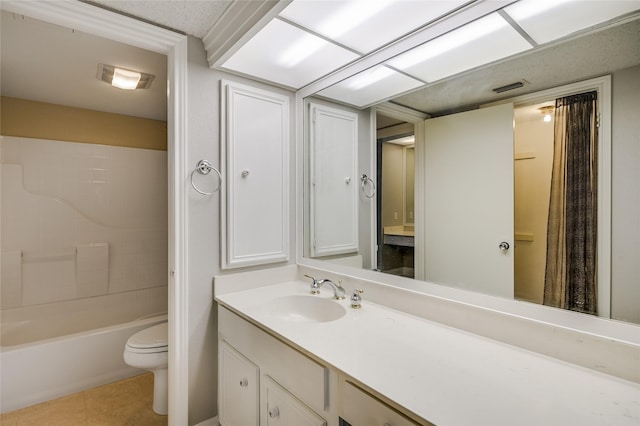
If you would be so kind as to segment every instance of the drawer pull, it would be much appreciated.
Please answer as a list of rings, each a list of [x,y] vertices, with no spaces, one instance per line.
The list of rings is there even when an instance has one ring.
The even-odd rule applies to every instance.
[[[268,414],[269,418],[273,419],[279,417],[279,409],[278,407],[274,407],[268,411]]]
[[[240,380],[240,386],[242,387],[246,387],[248,386],[248,382],[247,378],[244,378]]]

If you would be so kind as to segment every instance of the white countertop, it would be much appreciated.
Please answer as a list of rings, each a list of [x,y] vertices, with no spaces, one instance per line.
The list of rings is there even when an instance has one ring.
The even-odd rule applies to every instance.
[[[439,425],[636,425],[640,425],[640,384],[624,380],[429,321],[368,302],[365,294],[361,310],[350,309],[348,299],[334,302],[346,306],[346,315],[335,321],[320,323],[286,321],[267,313],[262,307],[270,300],[286,295],[309,295],[309,284],[299,280],[248,290],[229,293],[216,296],[218,302],[316,358],[348,375],[426,420]],[[321,294],[314,297],[331,298],[331,290],[323,288]]]

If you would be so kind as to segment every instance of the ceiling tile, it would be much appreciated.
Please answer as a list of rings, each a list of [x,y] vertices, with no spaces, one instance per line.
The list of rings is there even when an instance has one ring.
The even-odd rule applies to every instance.
[[[318,94],[325,97],[353,105],[359,107],[364,107],[372,104],[377,103],[401,93],[420,87],[423,83],[396,71],[384,66],[378,66],[369,69],[321,91]]]
[[[330,1],[308,0],[295,0],[279,14],[287,19],[350,48],[362,53],[368,53],[446,14],[467,2],[466,0],[424,0],[418,1],[396,0],[352,0]]]
[[[388,61],[388,64],[397,69],[403,70],[409,74],[428,82],[433,82],[498,60],[532,48],[530,44],[499,15],[495,13],[468,24],[406,52]]]
[[[285,22],[275,19],[269,23],[222,65],[222,68],[254,76],[269,81],[297,89],[358,58],[358,55],[315,36]]]
[[[504,9],[539,45],[571,34],[577,31],[608,21],[617,17],[640,9],[640,1],[634,0],[613,1],[609,0],[603,1],[594,0],[586,1],[564,0],[547,1],[533,0],[523,0]]]

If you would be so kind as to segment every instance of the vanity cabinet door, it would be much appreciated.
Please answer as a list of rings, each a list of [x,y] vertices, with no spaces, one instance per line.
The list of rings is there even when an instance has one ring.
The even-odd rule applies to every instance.
[[[258,426],[259,422],[258,412],[259,408],[259,371],[258,367],[223,341],[219,341],[219,372],[220,376],[219,387],[219,418],[222,426]]]
[[[386,404],[348,382],[343,382],[343,407],[341,417],[351,426],[418,426],[419,423],[414,422]]]
[[[319,416],[308,407],[269,377],[264,375],[262,385],[263,405],[264,407],[262,415],[263,420],[261,425],[268,426],[326,426],[326,421]]]

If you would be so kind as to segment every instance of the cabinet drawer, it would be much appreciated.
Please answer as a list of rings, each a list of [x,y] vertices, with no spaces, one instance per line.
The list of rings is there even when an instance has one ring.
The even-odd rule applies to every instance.
[[[269,426],[326,426],[326,422],[308,407],[284,389],[268,376],[264,376],[262,383],[262,393],[264,397],[265,408],[262,414],[263,419],[262,424]]]
[[[261,373],[267,374],[317,412],[323,412],[328,406],[328,369],[323,366],[223,307],[219,307],[218,315],[219,323],[219,337],[227,342],[256,364],[260,365]]]
[[[259,389],[259,368],[227,344],[220,340],[219,355],[219,370],[220,374],[219,387],[220,423],[225,426],[245,426],[258,425]]]
[[[343,384],[343,407],[341,417],[345,420],[352,426],[417,426],[419,425],[384,403],[350,383],[346,381]]]

